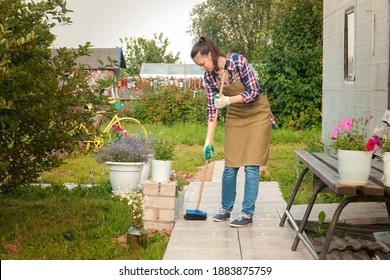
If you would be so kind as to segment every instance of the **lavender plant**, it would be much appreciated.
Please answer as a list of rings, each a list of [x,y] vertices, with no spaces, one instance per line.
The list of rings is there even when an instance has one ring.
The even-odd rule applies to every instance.
[[[152,139],[144,136],[135,135],[131,135],[126,137],[122,137],[111,143],[103,147],[96,156],[96,160],[100,163],[109,162],[107,161],[116,162],[146,162],[148,159],[152,149],[153,143]]]

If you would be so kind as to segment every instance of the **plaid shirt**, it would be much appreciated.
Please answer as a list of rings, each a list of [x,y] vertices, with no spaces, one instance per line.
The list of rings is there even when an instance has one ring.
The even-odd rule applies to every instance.
[[[242,96],[245,103],[251,102],[257,99],[262,92],[262,91],[255,78],[254,73],[247,60],[244,56],[236,53],[231,54],[225,56],[227,60],[226,65],[228,71],[229,77],[229,83],[231,84],[235,82],[233,72],[237,72],[237,76],[245,87],[245,91],[241,93],[241,97]],[[217,72],[214,70],[210,71],[206,71],[204,75],[205,84],[207,95],[207,121],[214,121],[216,109],[214,103],[213,97],[219,94],[219,88],[216,82]]]

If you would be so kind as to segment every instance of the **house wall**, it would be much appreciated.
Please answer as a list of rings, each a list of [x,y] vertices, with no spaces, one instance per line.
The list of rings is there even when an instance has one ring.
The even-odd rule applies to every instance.
[[[356,118],[368,116],[374,117],[369,123],[369,128],[371,132],[381,123],[381,119],[388,107],[388,89],[389,49],[389,0],[324,0],[323,39],[323,84],[322,123],[322,138],[325,144],[329,143],[332,130],[336,123],[345,118]],[[355,16],[355,81],[344,81],[344,19],[346,10],[354,6]]]

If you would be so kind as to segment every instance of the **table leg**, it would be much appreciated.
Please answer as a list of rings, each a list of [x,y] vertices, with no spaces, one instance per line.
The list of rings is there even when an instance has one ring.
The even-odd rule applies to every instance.
[[[323,247],[319,255],[319,259],[321,260],[325,259],[326,256],[328,252],[334,232],[336,228],[337,223],[342,211],[348,204],[352,202],[356,202],[362,200],[358,197],[351,197],[341,202],[334,213],[333,217],[328,229],[327,230],[326,239],[325,239]]]
[[[304,177],[308,171],[310,169],[307,167],[305,167],[301,173],[298,179],[294,188],[291,196],[289,200],[288,204],[286,208],[287,211],[290,211],[296,196],[300,187]],[[287,214],[284,212],[279,225],[281,227],[283,227],[285,222],[287,218]]]
[[[307,222],[315,202],[318,194],[321,190],[322,188],[326,187],[326,183],[321,182],[316,186],[314,187],[312,196],[311,197],[306,209],[305,213],[303,217],[296,236],[294,240],[294,242],[291,249],[293,251],[295,251],[298,245],[306,224]]]

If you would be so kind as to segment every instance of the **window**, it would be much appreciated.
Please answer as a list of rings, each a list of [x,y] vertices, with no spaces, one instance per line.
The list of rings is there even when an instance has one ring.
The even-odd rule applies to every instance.
[[[346,11],[345,16],[344,39],[344,79],[350,81],[355,80],[355,66],[354,68],[355,62],[355,17],[354,10],[355,9],[351,8]]]

